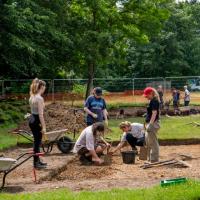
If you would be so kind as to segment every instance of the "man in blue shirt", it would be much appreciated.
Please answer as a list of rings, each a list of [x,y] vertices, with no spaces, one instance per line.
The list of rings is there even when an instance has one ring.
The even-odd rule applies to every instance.
[[[85,103],[84,110],[87,114],[87,116],[86,120],[87,126],[89,126],[97,122],[103,122],[105,119],[105,122],[108,126],[108,121],[107,116],[108,114],[106,108],[106,103],[104,99],[102,97],[102,89],[99,87],[95,87],[93,91],[93,95],[89,96],[86,101]]]

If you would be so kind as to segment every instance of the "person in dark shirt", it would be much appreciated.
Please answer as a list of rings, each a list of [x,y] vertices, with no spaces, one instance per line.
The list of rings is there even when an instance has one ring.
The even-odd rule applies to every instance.
[[[157,137],[157,133],[160,128],[159,121],[160,110],[160,106],[159,95],[155,89],[151,87],[147,87],[144,91],[143,96],[149,100],[149,103],[147,107],[147,111],[146,120],[145,120],[147,125],[146,127],[147,131],[145,141],[146,141],[148,156],[149,161],[151,162],[155,162],[159,161],[159,145]]]
[[[179,111],[180,97],[180,93],[177,89],[176,91],[176,88],[172,88],[172,94],[173,102],[174,112],[175,116],[177,114],[179,114],[180,110]]]
[[[157,91],[159,95],[160,101],[160,109],[163,109],[164,105],[164,102],[163,95],[164,97],[162,85],[159,85]]]
[[[106,108],[106,103],[103,97],[102,96],[102,89],[99,87],[95,87],[93,91],[93,95],[89,96],[86,101],[85,103],[84,110],[87,114],[86,120],[87,126],[89,126],[97,122],[102,122],[105,120],[106,125],[108,125],[108,120],[107,116],[108,114]]]

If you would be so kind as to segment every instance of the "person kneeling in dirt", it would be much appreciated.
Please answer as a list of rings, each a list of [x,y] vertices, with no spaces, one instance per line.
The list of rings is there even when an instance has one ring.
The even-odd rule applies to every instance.
[[[106,142],[103,138],[103,135],[105,130],[105,126],[103,122],[97,122],[90,126],[89,126],[83,130],[75,144],[73,151],[73,152],[78,154],[79,156],[80,154],[80,160],[82,164],[91,163],[93,162],[98,164],[102,164],[104,162],[102,161],[104,160],[100,159],[100,155],[102,155],[104,150],[107,148],[110,148],[110,144]],[[99,143],[97,142],[99,138],[101,139],[102,143]]]
[[[122,136],[121,141],[118,145],[112,152],[111,154],[113,154],[119,150],[126,145],[126,142],[128,142],[130,146],[131,146],[133,150],[137,151],[136,145],[137,146],[144,146],[145,138],[144,129],[144,125],[139,123],[133,123],[126,121],[125,122],[121,122],[119,126],[122,131],[123,131],[123,135]]]

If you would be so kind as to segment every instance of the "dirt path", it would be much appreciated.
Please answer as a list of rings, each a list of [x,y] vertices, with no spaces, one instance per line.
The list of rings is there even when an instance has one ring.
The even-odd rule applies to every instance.
[[[136,164],[132,165],[127,165],[122,163],[122,160],[120,155],[113,156],[113,163],[109,166],[81,166],[77,158],[76,159],[71,155],[61,155],[55,148],[54,154],[44,158],[48,163],[49,165],[47,170],[38,172],[38,176],[40,180],[39,184],[32,183],[31,165],[31,161],[30,161],[17,170],[11,173],[7,180],[7,192],[28,192],[39,191],[47,189],[68,188],[74,191],[87,190],[107,190],[113,188],[129,188],[148,187],[158,183],[163,179],[181,177],[186,177],[196,179],[200,179],[200,159],[188,161],[187,162],[193,166],[190,168],[180,168],[167,166],[163,167],[147,169],[142,169],[138,166],[143,165],[143,161],[136,160]],[[161,147],[161,159],[168,159],[173,158],[182,153],[189,154],[195,157],[200,156],[200,145],[183,145],[181,146],[165,146]],[[18,154],[19,149],[13,153]],[[14,156],[12,152],[7,153]],[[57,170],[59,166],[60,170]]]

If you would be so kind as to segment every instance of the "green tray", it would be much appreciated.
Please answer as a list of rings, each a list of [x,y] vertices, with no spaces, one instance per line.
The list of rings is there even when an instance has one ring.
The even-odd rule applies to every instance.
[[[188,180],[185,178],[176,178],[174,179],[161,180],[160,182],[160,184],[162,187],[165,186],[173,185],[177,184],[184,183]]]

